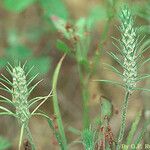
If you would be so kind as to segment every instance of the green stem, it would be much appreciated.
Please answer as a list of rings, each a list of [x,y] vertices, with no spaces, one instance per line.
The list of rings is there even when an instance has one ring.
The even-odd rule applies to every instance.
[[[104,45],[107,40],[110,27],[112,21],[115,15],[115,8],[116,2],[113,2],[115,3],[111,6],[107,4],[108,5],[107,8],[107,15],[108,19],[105,24],[104,29],[100,38],[100,42],[99,47],[100,47],[101,53],[99,53],[100,57],[103,53],[104,49]]]
[[[125,95],[124,102],[123,101],[122,111],[121,118],[122,116],[121,121],[121,126],[119,134],[117,146],[116,150],[120,150],[120,147],[124,136],[126,124],[127,112],[129,97],[130,93],[127,91]]]
[[[23,137],[24,129],[24,123],[21,127],[20,136],[19,141],[18,150],[21,150],[21,146]]]
[[[90,123],[89,112],[89,103],[88,105],[89,100],[89,96],[88,83],[89,79],[88,77],[89,73],[86,74],[88,74],[86,80],[85,78],[82,71],[81,67],[82,67],[79,63],[78,65],[78,69],[79,75],[81,86],[82,98],[83,112],[83,127],[84,129],[89,127]]]
[[[85,86],[82,90],[83,104],[83,121],[84,129],[89,127],[90,122],[89,115],[89,92],[87,88],[89,87]]]
[[[91,76],[95,73],[99,66],[99,61],[102,55],[103,55],[104,49],[104,45],[106,42],[108,38],[108,35],[111,23],[115,16],[114,13],[115,15],[115,8],[116,2],[115,0],[113,6],[109,7],[111,6],[107,6],[108,10],[107,13],[108,19],[105,24],[104,27],[104,28],[100,37],[100,42],[98,46],[98,51],[97,49],[93,57],[93,66],[91,70],[90,75]],[[110,14],[111,12],[111,16]],[[109,10],[110,9],[112,10]]]
[[[25,129],[26,135],[32,147],[32,150],[35,150],[35,145],[34,144],[32,135],[28,126],[26,126]]]

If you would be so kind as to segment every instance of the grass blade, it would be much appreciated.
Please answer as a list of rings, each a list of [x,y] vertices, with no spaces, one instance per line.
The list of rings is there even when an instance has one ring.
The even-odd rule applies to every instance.
[[[45,118],[46,119],[47,119],[48,124],[53,131],[56,138],[58,142],[58,143],[60,146],[62,150],[66,150],[64,149],[64,145],[60,136],[59,132],[58,132],[55,130],[53,120],[46,115],[47,114],[41,113],[35,113],[31,116],[37,116],[35,115],[40,116],[41,116]]]
[[[61,115],[59,108],[58,100],[57,95],[57,85],[58,77],[62,63],[63,60],[65,56],[65,54],[61,59],[57,65],[57,66],[54,72],[52,83],[53,97],[52,95],[53,100],[54,112],[56,116],[56,120],[58,125],[58,129],[63,143],[64,147],[65,150],[67,149],[67,142],[65,134],[63,125]]]
[[[132,125],[128,135],[126,145],[130,145],[131,144],[135,133],[136,133],[138,126],[141,116],[142,112],[140,111],[137,115],[135,120]]]
[[[135,146],[135,147],[140,143],[143,138],[147,128],[150,124],[150,120],[147,120],[144,124],[144,125],[136,140],[134,144]],[[134,150],[135,150],[135,149],[134,148]]]
[[[98,82],[102,82],[112,84],[124,87],[123,84],[120,83],[115,81],[109,80],[92,80]]]

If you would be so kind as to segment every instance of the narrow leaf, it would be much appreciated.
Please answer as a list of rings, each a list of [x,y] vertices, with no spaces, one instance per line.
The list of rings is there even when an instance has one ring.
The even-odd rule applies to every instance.
[[[136,81],[141,81],[145,79],[150,77],[150,74],[146,74],[140,77],[138,77]]]
[[[116,59],[116,63],[117,61],[120,65],[120,66],[124,67],[123,64],[117,56],[112,52],[107,52],[115,61]]]
[[[136,116],[136,118],[134,122],[133,122],[130,130],[128,135],[126,145],[130,145],[131,144],[135,133],[136,133],[138,126],[141,116],[142,112],[140,111]]]
[[[104,64],[108,69],[109,67],[111,71],[112,71],[121,77],[123,77],[122,73],[117,69],[113,66],[105,63]]]
[[[9,110],[6,108],[2,106],[0,106],[0,109],[5,111],[13,115],[14,113]]]
[[[61,40],[57,40],[56,46],[58,50],[62,52],[67,54],[71,52],[70,48],[66,45],[68,44],[66,44],[62,41]]]
[[[124,85],[118,82],[110,80],[92,80],[94,81],[103,82],[116,85],[124,87]]]
[[[135,147],[140,143],[143,138],[148,126],[150,125],[150,120],[147,120],[144,124],[144,125],[136,140],[135,141],[134,145],[135,143]]]
[[[53,95],[53,99],[54,113],[55,113],[58,126],[58,129],[61,136],[61,138],[63,142],[64,147],[66,150],[67,146],[67,142],[65,134],[63,125],[60,111],[58,102],[57,93],[57,85],[58,77],[62,63],[63,60],[65,56],[65,54],[61,59],[57,65],[53,75],[52,85]]]

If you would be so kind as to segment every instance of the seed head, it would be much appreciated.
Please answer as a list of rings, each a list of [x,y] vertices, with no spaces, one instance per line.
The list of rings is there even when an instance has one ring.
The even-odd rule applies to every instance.
[[[137,44],[138,44],[136,28],[135,30],[134,25],[134,20],[132,16],[131,11],[127,8],[129,7],[125,7],[122,11],[120,16],[121,24],[120,28],[121,30],[121,43],[123,51],[124,59],[123,57],[124,61],[123,64],[124,68],[123,75],[124,76],[123,80],[127,91],[131,92],[136,86],[137,72],[137,64],[136,60],[137,56]]]
[[[28,94],[29,96],[27,86],[25,73],[23,69],[19,66],[14,68],[12,73],[13,79],[13,93],[12,98],[13,96],[13,102],[15,103],[16,107],[16,114],[20,123],[23,124],[28,122],[30,115],[28,103]]]

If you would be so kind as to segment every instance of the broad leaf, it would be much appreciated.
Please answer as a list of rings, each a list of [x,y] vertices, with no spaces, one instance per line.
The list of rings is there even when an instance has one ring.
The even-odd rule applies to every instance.
[[[51,15],[55,15],[60,17],[64,19],[67,19],[68,15],[68,12],[66,7],[62,0],[39,0],[39,2],[43,8],[45,12],[46,16],[50,17]]]
[[[66,54],[70,53],[71,50],[70,49],[67,45],[68,44],[66,44],[62,41],[61,40],[57,40],[56,47],[57,45],[58,50],[64,53],[68,53]]]
[[[45,56],[41,57],[34,57],[29,61],[27,65],[28,65],[29,69],[30,68],[33,66],[34,66],[34,70],[31,72],[33,76],[34,75],[38,73],[41,74],[39,75],[47,73],[50,68],[51,64],[51,61],[49,57],[43,57]]]
[[[27,47],[23,45],[17,45],[19,46],[11,47],[7,48],[6,51],[6,56],[10,58],[11,59],[16,59],[17,58],[19,60],[25,59],[31,56],[32,54],[32,50]]]
[[[18,13],[23,11],[24,10],[29,6],[34,3],[35,0],[4,0],[4,2],[3,3],[5,8],[10,11],[17,12],[18,12]]]
[[[8,140],[3,137],[0,136],[0,150],[7,150],[11,145],[11,144]]]

